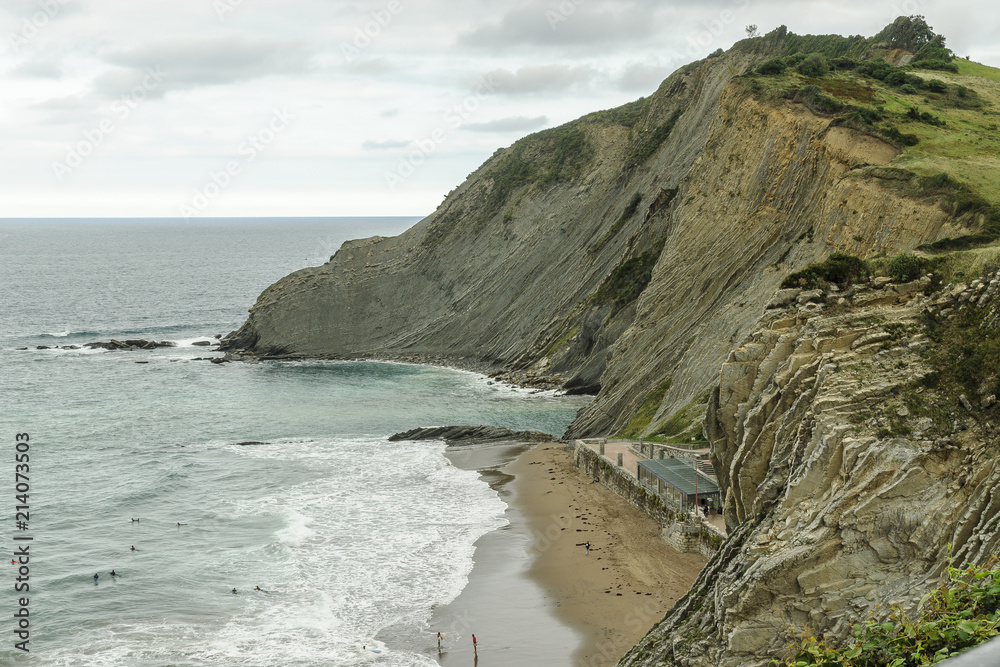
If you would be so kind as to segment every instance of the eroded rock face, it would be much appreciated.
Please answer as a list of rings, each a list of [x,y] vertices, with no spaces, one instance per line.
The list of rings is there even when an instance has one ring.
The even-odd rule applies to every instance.
[[[432,358],[457,366],[499,373],[513,383],[599,394],[568,430],[572,437],[621,431],[658,387],[670,383],[645,434],[650,434],[706,391],[733,345],[750,333],[784,276],[838,250],[863,255],[904,252],[946,234],[949,216],[934,203],[896,196],[866,174],[864,166],[885,163],[898,153],[893,147],[815,116],[801,105],[761,103],[734,77],[762,56],[737,50],[673,74],[649,100],[642,117],[631,127],[597,121],[582,125],[595,156],[571,180],[519,186],[500,207],[489,208],[499,174],[520,149],[525,159],[545,159],[539,135],[499,152],[450,194],[435,213],[400,236],[347,242],[327,264],[290,274],[263,292],[244,326],[224,339],[222,348],[262,356]],[[629,302],[598,298],[618,269],[653,252],[642,294]],[[672,118],[677,120],[666,140],[645,159],[634,162],[634,150]]]
[[[925,296],[926,281],[864,290],[852,295],[825,294],[822,310],[813,313],[808,303],[767,312],[758,329],[733,351],[723,365],[707,419],[715,468],[726,495],[725,514],[732,536],[684,600],[622,661],[622,665],[762,665],[783,654],[802,629],[845,639],[853,622],[898,605],[909,610],[940,579],[950,548],[958,564],[983,561],[1000,546],[1000,471],[992,451],[997,436],[988,414],[961,408],[956,396],[927,396],[920,380],[931,371],[921,312],[980,307],[972,297],[985,293],[960,286]],[[995,308],[989,299],[981,307]]]

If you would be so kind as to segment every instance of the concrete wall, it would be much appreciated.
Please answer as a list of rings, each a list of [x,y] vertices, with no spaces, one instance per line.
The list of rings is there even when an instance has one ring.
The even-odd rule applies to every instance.
[[[716,552],[722,541],[721,537],[708,527],[698,523],[689,523],[682,520],[679,510],[668,501],[649,491],[628,471],[621,468],[585,445],[577,444],[574,450],[574,465],[586,473],[590,478],[595,479],[638,508],[656,521],[661,527],[661,534],[670,545],[679,551],[697,551],[709,558]]]

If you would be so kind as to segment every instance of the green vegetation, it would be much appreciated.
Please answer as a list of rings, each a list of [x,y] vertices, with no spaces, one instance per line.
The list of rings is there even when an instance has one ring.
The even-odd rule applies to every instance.
[[[909,282],[915,280],[921,276],[922,271],[925,267],[926,261],[911,254],[901,254],[894,258],[888,267],[888,274],[895,282]]]
[[[948,320],[939,316],[926,315],[924,321],[928,336],[935,344],[928,357],[929,364],[937,374],[937,382],[943,394],[957,396],[960,392],[972,397],[1000,393],[1000,330],[980,327],[987,314],[978,308],[965,307],[957,311],[957,316]]]
[[[637,256],[624,261],[613,271],[593,295],[594,302],[598,304],[607,303],[613,303],[617,312],[638,298],[650,281],[652,270],[662,252],[666,239],[665,235],[657,239],[649,249]]]
[[[654,154],[659,147],[665,142],[682,113],[682,110],[676,110],[666,122],[660,125],[647,137],[636,145],[625,162],[625,168],[629,169],[641,164]]]
[[[802,270],[788,276],[782,283],[782,288],[788,288],[801,287],[805,289],[813,289],[834,283],[842,287],[846,287],[853,283],[866,279],[871,274],[866,262],[861,258],[841,253],[835,253],[823,262],[813,264]]]
[[[691,444],[693,437],[695,442],[705,442],[702,431],[703,420],[711,392],[710,390],[701,394],[688,404],[676,412],[669,418],[657,425],[653,434],[648,440],[670,443],[668,442]]]
[[[870,620],[856,625],[849,645],[837,648],[826,641],[810,635],[803,638],[799,646],[793,648],[794,654],[771,664],[799,667],[815,665],[849,667],[906,667],[935,664],[1000,634],[1000,567],[994,558],[984,565],[960,569],[948,566],[949,581],[922,599],[918,618],[910,619],[898,610],[885,621]]]
[[[614,237],[621,228],[634,214],[642,200],[642,194],[637,192],[633,196],[620,217],[606,233],[588,247],[588,251],[592,253],[599,252],[610,239]]]
[[[829,70],[829,66],[826,60],[821,54],[813,53],[808,56],[799,63],[796,68],[799,73],[805,76],[814,77],[819,77],[825,75]]]
[[[638,438],[648,426],[663,400],[663,398],[671,385],[671,379],[669,377],[651,392],[629,422],[622,434],[626,438]]]

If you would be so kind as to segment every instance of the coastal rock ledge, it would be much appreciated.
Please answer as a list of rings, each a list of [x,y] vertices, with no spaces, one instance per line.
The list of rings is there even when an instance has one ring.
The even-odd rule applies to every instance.
[[[422,427],[395,434],[389,437],[389,441],[422,440],[443,440],[450,444],[480,444],[494,442],[549,442],[557,440],[555,436],[543,432],[532,430],[517,431],[505,428],[486,426],[457,425],[453,426]]]

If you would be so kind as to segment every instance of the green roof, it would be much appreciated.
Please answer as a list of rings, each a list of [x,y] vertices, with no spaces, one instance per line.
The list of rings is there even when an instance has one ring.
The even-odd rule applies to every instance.
[[[645,460],[638,463],[639,467],[647,470],[665,483],[677,488],[681,493],[691,496],[695,495],[695,479],[697,474],[697,494],[710,494],[719,492],[718,485],[702,475],[698,475],[692,467],[692,462],[684,459],[672,458],[660,459]]]

